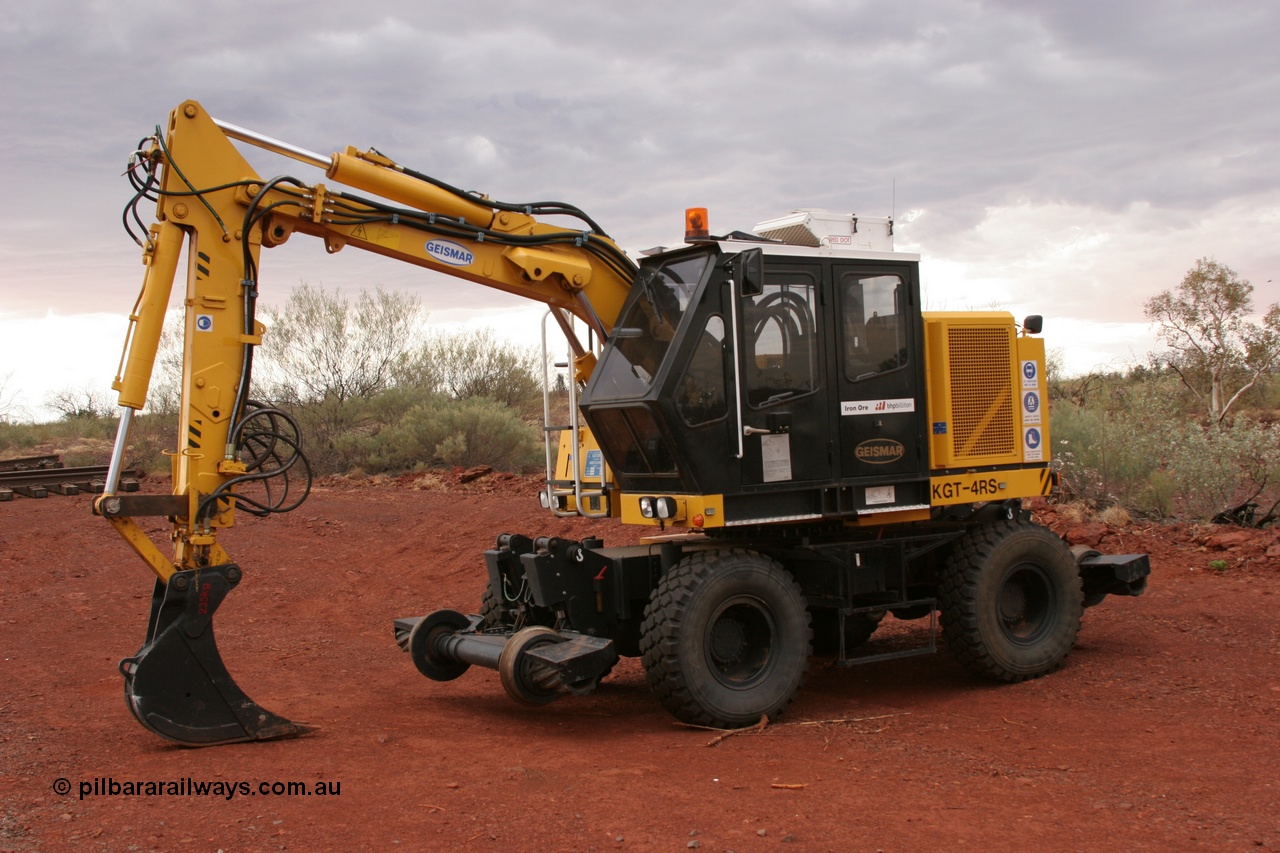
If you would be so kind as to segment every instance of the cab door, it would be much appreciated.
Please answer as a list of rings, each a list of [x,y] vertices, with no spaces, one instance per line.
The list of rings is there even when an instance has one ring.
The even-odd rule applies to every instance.
[[[916,274],[914,266],[838,264],[832,266],[836,325],[834,383],[837,393],[839,467],[842,478],[862,482],[860,506],[869,508],[927,504],[925,438],[926,411],[923,396],[922,334]]]
[[[832,480],[830,420],[823,365],[826,333],[821,312],[822,265],[814,263],[769,261],[760,292],[735,296],[740,352],[736,354],[738,375],[741,384],[739,420],[743,431],[742,477],[744,485],[826,481]]]

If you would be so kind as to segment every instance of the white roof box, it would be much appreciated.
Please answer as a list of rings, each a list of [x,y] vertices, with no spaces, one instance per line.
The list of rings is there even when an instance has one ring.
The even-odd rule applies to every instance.
[[[820,209],[797,209],[784,216],[762,222],[756,225],[754,230],[759,236],[776,240],[792,245],[889,252],[893,252],[892,221],[889,217],[861,217],[851,214],[834,214]]]

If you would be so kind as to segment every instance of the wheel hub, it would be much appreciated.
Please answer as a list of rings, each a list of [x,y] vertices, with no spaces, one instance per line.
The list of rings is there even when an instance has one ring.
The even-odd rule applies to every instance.
[[[730,664],[739,660],[743,652],[745,644],[745,633],[740,622],[725,618],[717,621],[712,629],[711,648],[711,654],[716,663],[721,665]]]
[[[1050,627],[1055,604],[1055,597],[1051,583],[1040,566],[1028,562],[1015,567],[1010,573],[1000,591],[998,602],[998,614],[1004,634],[1012,641],[1023,644],[1033,643]]]
[[[1008,625],[1016,624],[1024,619],[1027,602],[1026,594],[1022,587],[1009,582],[1002,591],[999,608],[1002,620]]]
[[[776,641],[774,620],[768,608],[759,600],[748,597],[738,597],[722,605],[711,621],[706,638],[706,651],[713,675],[724,685],[738,689],[750,687],[767,676],[773,663],[773,648]]]

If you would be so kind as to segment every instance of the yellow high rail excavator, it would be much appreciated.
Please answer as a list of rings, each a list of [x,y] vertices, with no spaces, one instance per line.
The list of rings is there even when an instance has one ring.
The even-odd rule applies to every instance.
[[[256,318],[259,254],[298,233],[322,239],[330,253],[351,246],[543,302],[572,354],[570,424],[548,428],[546,507],[555,514],[606,517],[652,528],[653,536],[633,547],[502,532],[484,556],[488,583],[476,614],[444,610],[393,621],[394,637],[423,675],[446,682],[476,665],[497,669],[506,693],[527,706],[593,690],[622,655],[639,656],[660,703],[681,720],[718,727],[751,724],[788,706],[815,651],[846,665],[935,650],[937,613],[946,645],[973,672],[1005,682],[1037,677],[1060,665],[1075,640],[1083,610],[1110,595],[1140,595],[1150,569],[1146,555],[1107,555],[1068,544],[1032,520],[1021,501],[1053,490],[1040,317],[921,311],[917,256],[892,251],[892,220],[803,210],[719,237],[709,234],[705,209],[688,210],[684,245],[650,252],[637,264],[580,209],[558,202],[504,204],[412,171],[372,149],[323,156],[213,118],[196,102],[185,102],[139,147],[129,172],[136,191],[124,221],[143,249],[146,271],[115,382],[122,411],[105,492],[93,503],[157,576],[146,640],[136,655],[121,662],[128,708],[147,729],[175,742],[198,745],[296,736],[306,728],[263,709],[236,686],[216,650],[212,615],[243,576],[218,539],[240,511],[261,515],[294,509],[309,492],[310,472],[296,423],[289,413],[249,398],[254,349],[267,331]],[[187,258],[181,410],[170,495],[117,494],[133,413],[144,406],[164,317],[184,250]],[[887,615],[930,622],[920,648],[880,654],[853,654]],[[234,143],[253,145],[321,170],[335,186],[256,174]],[[172,555],[161,550],[133,519],[159,515],[172,519]],[[137,206],[154,200],[155,223],[145,228]]]

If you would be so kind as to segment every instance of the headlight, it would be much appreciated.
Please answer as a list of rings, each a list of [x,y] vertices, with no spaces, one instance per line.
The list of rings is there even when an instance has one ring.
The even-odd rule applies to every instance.
[[[650,497],[640,497],[639,502],[640,512],[642,517],[651,519],[655,517],[654,498]]]

